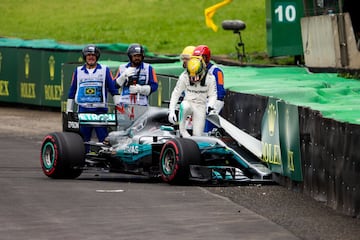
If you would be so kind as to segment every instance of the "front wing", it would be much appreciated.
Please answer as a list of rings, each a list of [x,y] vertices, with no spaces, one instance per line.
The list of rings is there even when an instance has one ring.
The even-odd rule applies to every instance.
[[[201,181],[205,182],[212,181],[217,181],[221,182],[223,181],[230,182],[228,181],[241,182],[249,182],[252,180],[251,179],[244,175],[242,171],[239,169],[234,167],[228,166],[210,166],[194,165],[190,165],[190,180]]]

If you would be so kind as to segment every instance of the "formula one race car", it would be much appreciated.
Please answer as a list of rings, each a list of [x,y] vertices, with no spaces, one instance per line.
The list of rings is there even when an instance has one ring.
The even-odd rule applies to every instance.
[[[168,123],[168,108],[130,105],[123,107],[115,107],[114,113],[99,114],[69,113],[64,123],[66,131],[50,133],[44,138],[41,148],[41,164],[44,174],[51,178],[65,178],[70,179],[79,177],[83,171],[93,169],[110,172],[143,175],[153,178],[160,178],[165,182],[172,184],[184,184],[194,180],[205,182],[222,181],[246,182],[271,181],[271,172],[259,159],[241,146],[220,127],[214,134],[207,136],[184,138],[180,137],[177,129]],[[110,130],[108,136],[104,142],[98,142],[94,141],[84,142],[78,131],[80,125],[108,126]]]

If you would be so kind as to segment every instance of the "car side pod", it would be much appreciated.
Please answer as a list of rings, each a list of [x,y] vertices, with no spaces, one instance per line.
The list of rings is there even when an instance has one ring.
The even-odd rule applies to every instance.
[[[209,114],[206,119],[216,126],[217,128],[221,129],[221,128],[225,130],[232,138],[238,142],[238,144],[243,146],[253,154],[261,160],[262,152],[261,142],[257,139],[241,130],[228,121],[224,118],[217,114]]]

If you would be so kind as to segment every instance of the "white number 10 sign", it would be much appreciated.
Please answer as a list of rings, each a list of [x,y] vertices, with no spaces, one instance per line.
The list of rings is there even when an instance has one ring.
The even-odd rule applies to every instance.
[[[296,10],[295,6],[290,4],[287,5],[283,4],[285,5],[280,5],[275,9],[275,13],[278,22],[294,22],[296,19]]]

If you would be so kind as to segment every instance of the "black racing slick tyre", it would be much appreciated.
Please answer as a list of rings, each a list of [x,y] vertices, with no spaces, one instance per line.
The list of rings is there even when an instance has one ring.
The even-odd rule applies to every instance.
[[[190,164],[199,164],[201,159],[201,154],[198,146],[196,142],[190,139],[184,138],[175,138],[166,142],[163,146],[160,155],[160,174],[163,181],[172,184],[185,184],[189,181],[190,173]]]
[[[41,165],[43,171],[45,175],[51,178],[60,179],[72,179],[76,178],[81,175],[85,162],[85,148],[83,140],[79,134],[70,132],[56,132],[48,134],[44,137],[41,148],[41,153],[40,157]]]

